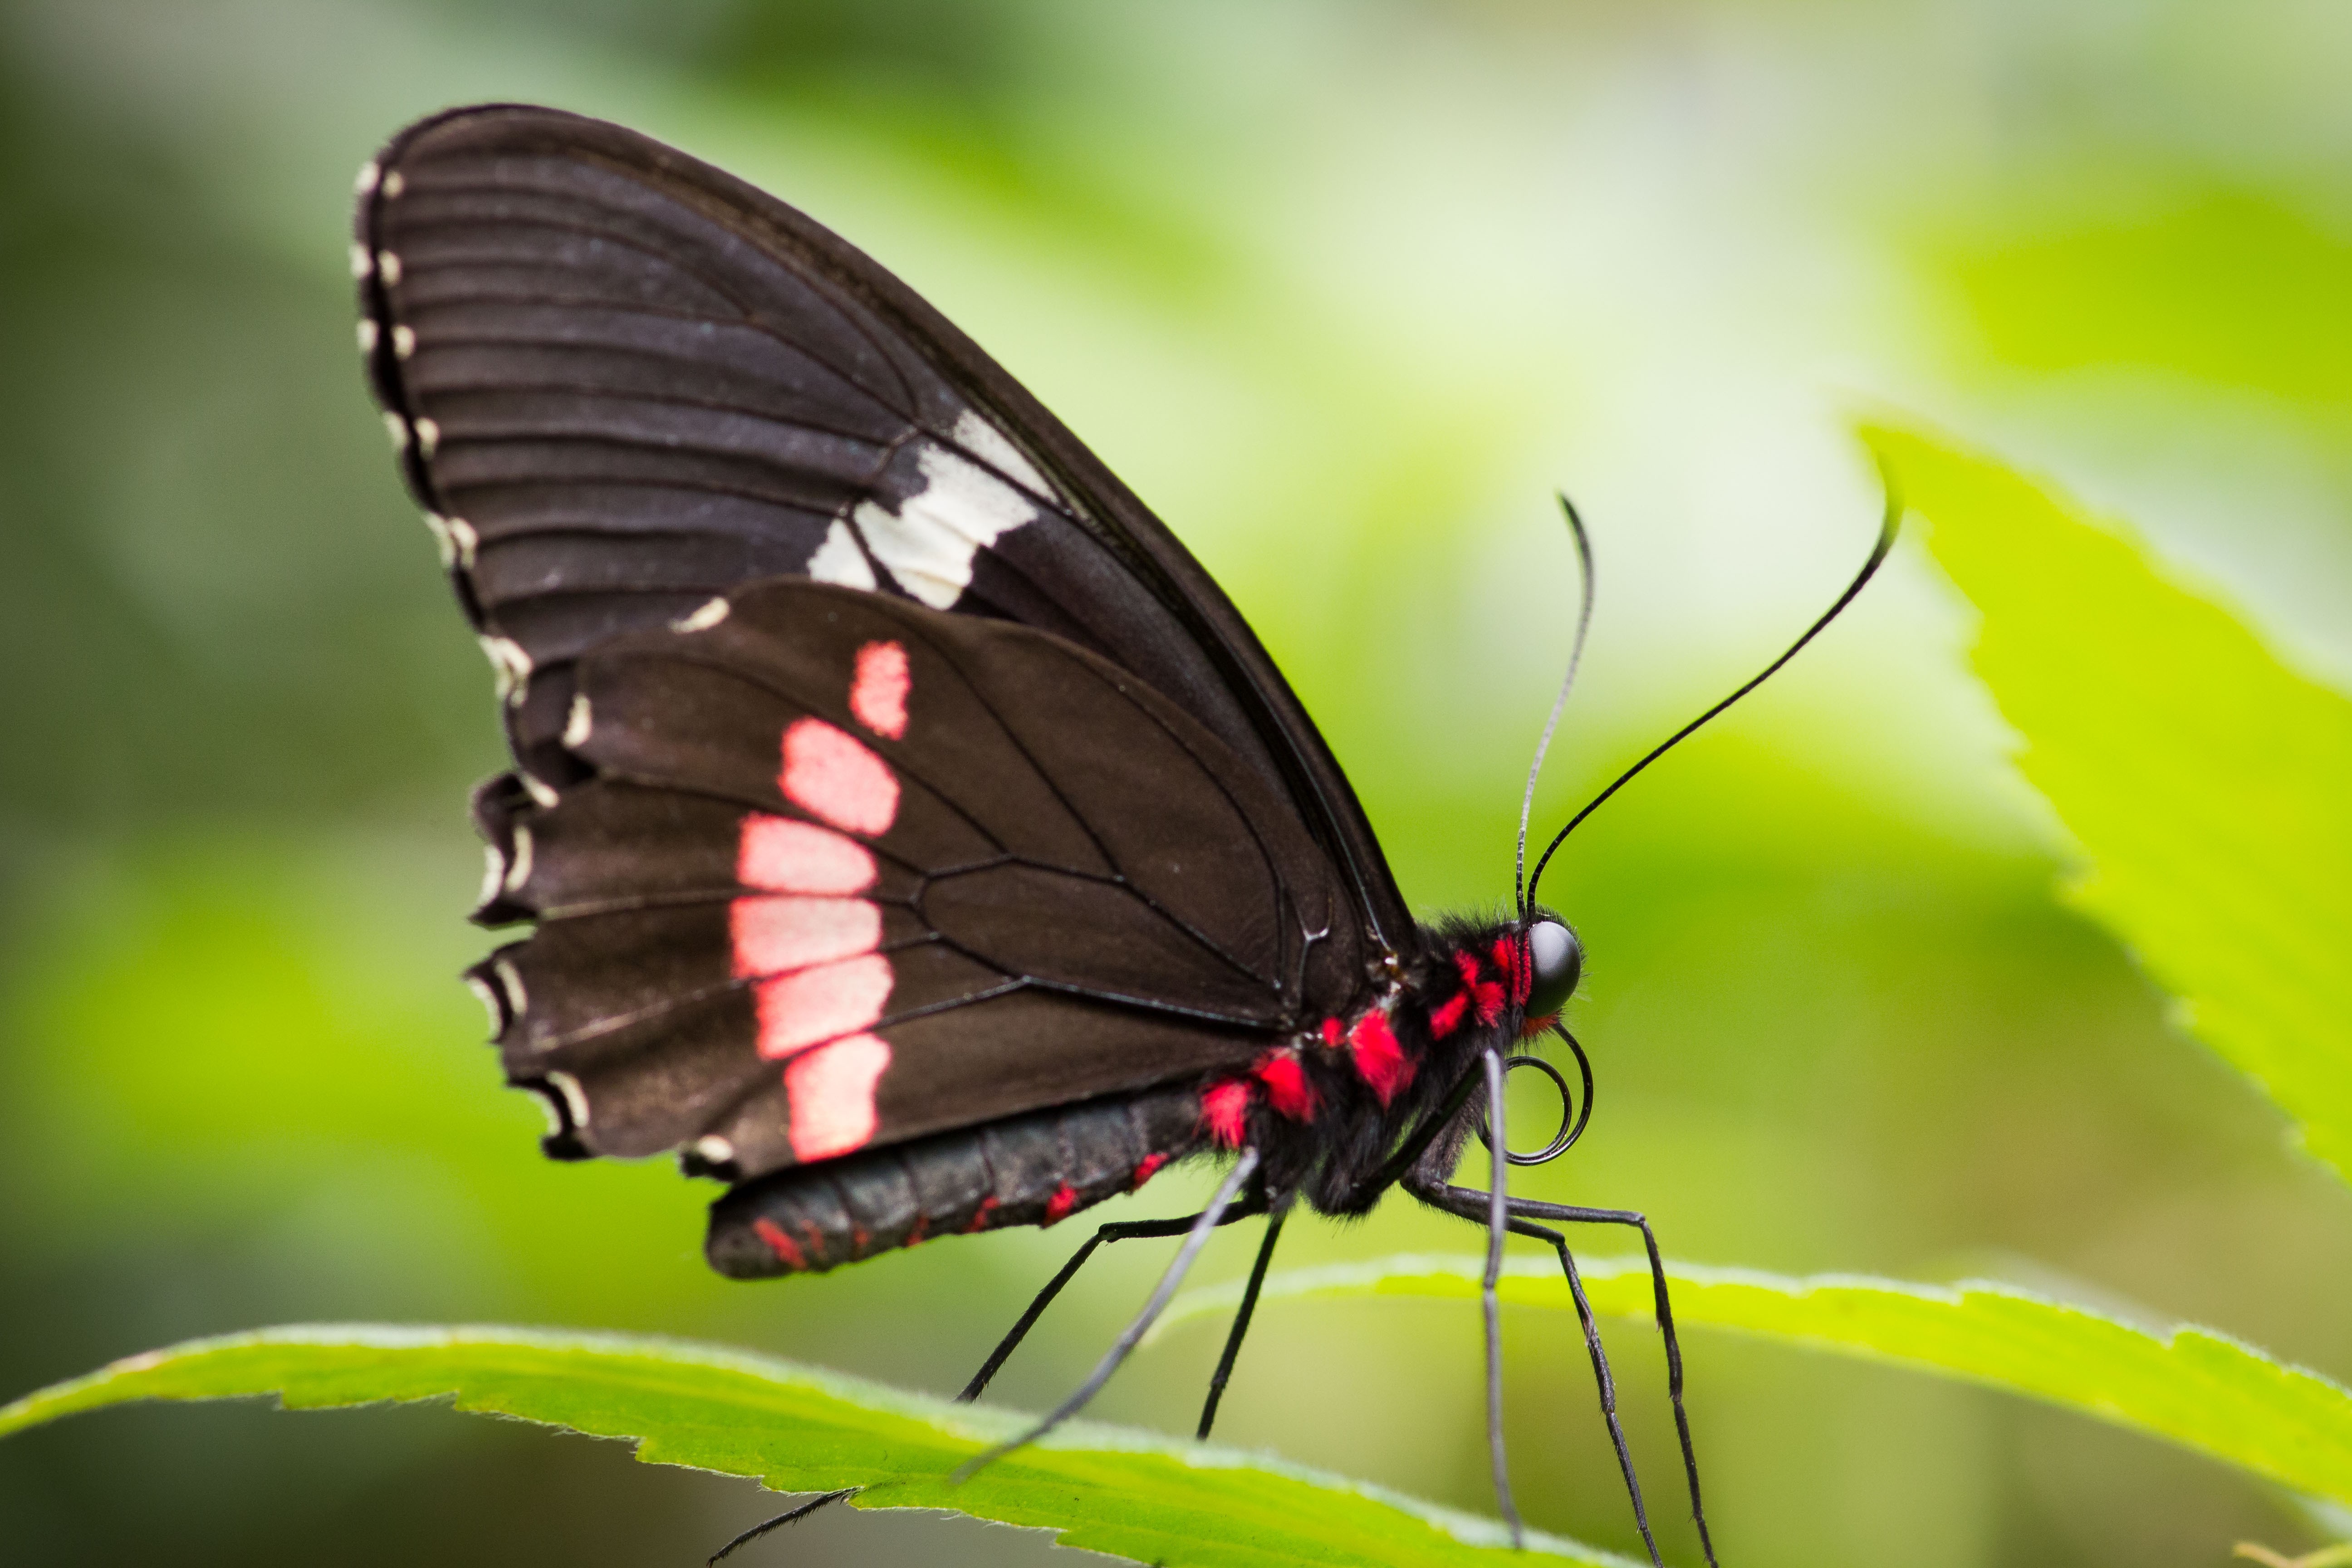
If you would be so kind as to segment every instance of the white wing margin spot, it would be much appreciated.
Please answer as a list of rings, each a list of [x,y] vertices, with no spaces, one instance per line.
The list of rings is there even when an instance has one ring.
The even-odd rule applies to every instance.
[[[996,474],[948,447],[926,441],[917,459],[926,488],[905,499],[897,513],[872,500],[862,502],[852,515],[871,553],[912,597],[936,609],[951,609],[971,582],[975,553],[1039,515],[1035,502]],[[993,429],[988,432],[1032,478],[1035,474]]]
[[[1053,498],[1055,491],[1029,461],[1003,432],[973,411],[967,409],[959,418],[952,434],[955,442],[1007,478],[1042,498]]]

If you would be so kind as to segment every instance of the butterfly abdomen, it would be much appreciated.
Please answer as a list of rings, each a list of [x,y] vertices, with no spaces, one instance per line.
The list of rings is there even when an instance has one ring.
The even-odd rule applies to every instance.
[[[1200,1095],[1185,1089],[1148,1091],[1009,1118],[990,1124],[787,1170],[734,1188],[713,1204],[705,1253],[715,1270],[738,1279],[823,1271],[937,1237],[1023,1225],[1048,1225],[1142,1184],[1171,1162],[1206,1146]]]

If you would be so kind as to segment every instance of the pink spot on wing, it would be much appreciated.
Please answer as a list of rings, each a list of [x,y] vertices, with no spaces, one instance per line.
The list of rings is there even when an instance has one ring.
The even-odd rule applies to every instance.
[[[874,1089],[891,1059],[891,1047],[878,1037],[862,1033],[837,1039],[792,1059],[783,1073],[789,1110],[789,1138],[795,1158],[805,1163],[854,1151],[871,1140],[877,1124]]]
[[[858,843],[829,829],[795,819],[752,812],[742,819],[736,875],[740,885],[763,890],[821,895],[858,893],[871,887],[877,876],[873,854]]]
[[[760,981],[754,985],[758,1053],[765,1058],[782,1058],[863,1029],[879,1020],[894,980],[887,959],[869,953]]]
[[[899,784],[889,766],[855,737],[819,718],[802,717],[784,731],[779,787],[787,799],[835,826],[871,837],[887,832],[894,820],[898,801]]]
[[[907,726],[906,702],[910,684],[909,664],[903,646],[896,641],[866,643],[857,652],[849,701],[852,712],[861,723],[873,731],[894,740],[902,739]]]
[[[735,899],[729,908],[734,973],[740,977],[772,975],[872,952],[881,941],[881,914],[877,906],[861,899],[763,896]]]

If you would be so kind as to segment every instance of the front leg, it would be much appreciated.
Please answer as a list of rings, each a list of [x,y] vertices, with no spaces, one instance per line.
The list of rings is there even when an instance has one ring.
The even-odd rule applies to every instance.
[[[1675,1415],[1694,1517],[1706,1563],[1713,1568],[1716,1561],[1704,1512],[1695,1450],[1685,1404],[1683,1364],[1660,1250],[1646,1218],[1638,1212],[1549,1204],[1514,1197],[1507,1203],[1512,1232],[1548,1242],[1558,1253],[1577,1310],[1595,1373],[1602,1409],[1644,1540],[1655,1563],[1659,1558],[1617,1411],[1614,1385],[1591,1309],[1563,1234],[1532,1221],[1622,1225],[1637,1228],[1643,1236],[1654,1288],[1654,1310],[1666,1353],[1670,1398]],[[1407,1174],[1402,1184],[1416,1197],[1440,1210],[1476,1223],[1486,1222],[1490,1194],[1450,1184],[1423,1165]]]

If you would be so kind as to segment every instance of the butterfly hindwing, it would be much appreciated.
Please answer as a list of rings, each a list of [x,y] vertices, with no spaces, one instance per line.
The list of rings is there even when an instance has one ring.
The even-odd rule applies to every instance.
[[[1270,1044],[1347,1006],[1370,984],[1364,936],[1331,862],[1255,773],[1181,708],[1128,672],[1049,633],[790,577],[751,585],[667,628],[614,638],[583,655],[561,742],[581,776],[570,785],[487,789],[479,808],[500,856],[491,877],[498,902],[540,929],[485,964],[510,1077],[549,1092],[576,1152],[636,1155],[681,1146],[735,1176],[1245,1063]]]
[[[509,692],[509,729],[520,765],[543,784],[563,786],[579,777],[562,741],[583,656],[624,633],[662,626],[742,584],[783,574],[826,582],[957,614],[1007,619],[1058,635],[1139,679],[1217,738],[1342,869],[1355,921],[1402,951],[1414,930],[1346,779],[1244,620],[1178,542],[1066,429],[952,326],[877,265],[801,214],[728,176],[624,129],[541,109],[465,110],[413,126],[363,174],[356,249],[368,364],[412,487],[440,537],[462,598]]]

